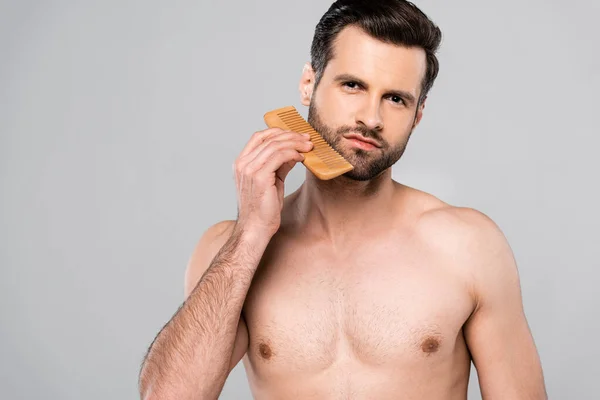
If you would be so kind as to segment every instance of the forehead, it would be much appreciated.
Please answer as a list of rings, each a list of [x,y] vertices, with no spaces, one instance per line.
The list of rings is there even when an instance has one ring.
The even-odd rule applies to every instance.
[[[371,84],[410,91],[417,97],[420,92],[421,83],[426,71],[426,57],[425,52],[422,48],[400,46],[383,42],[372,37],[356,26],[348,26],[339,33],[333,44],[333,57],[328,64],[324,73],[329,76],[344,73],[355,75]]]

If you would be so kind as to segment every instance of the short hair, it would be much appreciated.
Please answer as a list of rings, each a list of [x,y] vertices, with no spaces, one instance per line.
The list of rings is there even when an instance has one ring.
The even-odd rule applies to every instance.
[[[387,43],[409,47],[416,47],[421,48],[425,51],[427,64],[424,78],[421,85],[421,94],[419,98],[419,105],[423,101],[432,87],[439,70],[439,63],[436,54],[441,42],[442,34],[439,28],[418,8],[411,2],[403,0],[339,0],[333,3],[317,24],[311,46],[311,64],[315,72],[315,89],[318,85],[328,63],[333,57],[333,43],[342,29],[348,26],[357,26],[369,35],[374,38]]]

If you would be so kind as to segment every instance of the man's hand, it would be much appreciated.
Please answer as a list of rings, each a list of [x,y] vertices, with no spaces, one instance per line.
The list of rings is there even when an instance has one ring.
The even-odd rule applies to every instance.
[[[273,236],[279,228],[284,195],[284,180],[296,163],[304,160],[303,153],[312,150],[313,146],[308,134],[301,134],[276,128],[272,128],[255,133],[234,163],[238,202],[238,229],[256,232],[260,234]]]

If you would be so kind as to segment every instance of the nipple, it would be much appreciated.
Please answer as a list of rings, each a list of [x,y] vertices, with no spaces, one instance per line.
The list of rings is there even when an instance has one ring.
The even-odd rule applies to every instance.
[[[265,343],[261,343],[259,346],[258,350],[261,357],[266,360],[270,359],[272,356],[272,351],[270,347],[266,344]]]
[[[422,351],[427,354],[431,354],[437,352],[439,349],[440,345],[440,341],[436,338],[432,336],[429,336],[422,342],[421,347]]]

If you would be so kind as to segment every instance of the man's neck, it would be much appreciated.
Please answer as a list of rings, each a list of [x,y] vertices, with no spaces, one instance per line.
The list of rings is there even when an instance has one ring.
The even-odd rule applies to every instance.
[[[318,236],[327,238],[334,242],[344,241],[361,235],[365,229],[371,226],[379,226],[390,222],[397,185],[391,178],[391,168],[370,181],[356,181],[343,176],[327,181],[320,180],[307,170],[306,175],[306,180],[298,190],[294,203],[295,220],[309,232]]]

